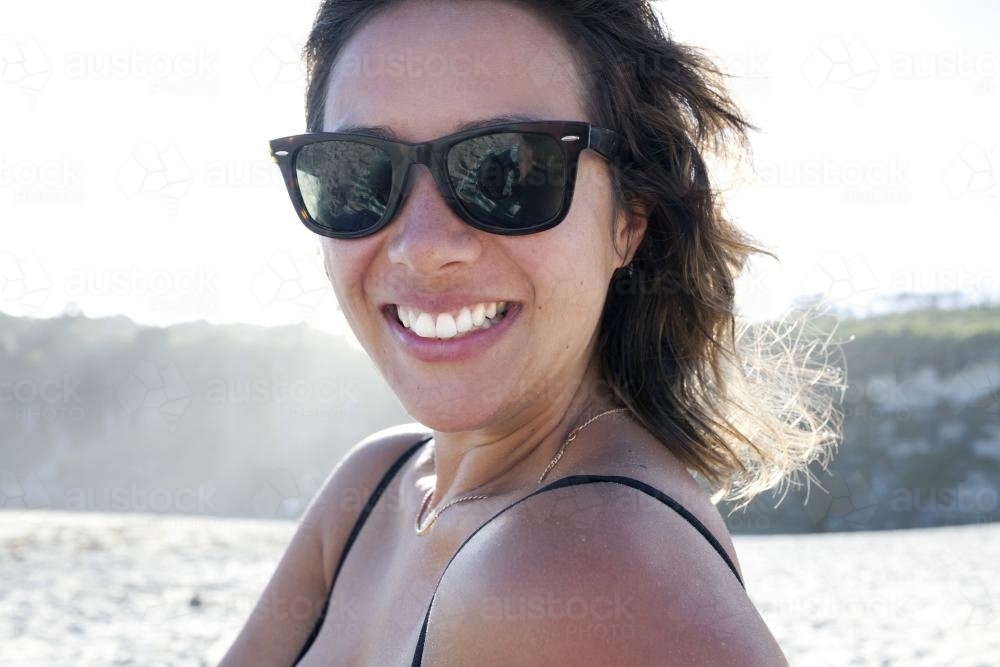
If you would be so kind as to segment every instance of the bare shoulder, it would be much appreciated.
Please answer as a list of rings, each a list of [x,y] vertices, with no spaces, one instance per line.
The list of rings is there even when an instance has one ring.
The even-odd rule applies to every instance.
[[[406,451],[430,432],[419,423],[408,423],[383,429],[361,440],[348,451],[327,477],[304,515],[303,522],[316,526],[323,548],[324,567],[329,582],[349,533],[367,500],[390,468]]]
[[[330,474],[330,478],[342,474],[344,469],[363,468],[374,464],[376,465],[384,460],[398,457],[410,446],[414,445],[420,439],[430,434],[429,430],[418,423],[408,423],[382,429],[361,440],[347,451],[344,456]]]
[[[317,494],[318,501],[334,501],[340,487],[359,487],[378,482],[391,465],[408,449],[430,433],[427,428],[417,423],[410,423],[382,429],[363,439],[349,449],[329,474]]]
[[[621,484],[588,484],[567,488],[557,499],[548,491],[523,501],[488,526],[456,556],[442,581],[432,610],[425,656],[442,665],[510,663],[528,665],[575,664],[702,665],[781,666],[788,662],[734,573],[703,535],[678,513],[662,503],[651,504],[636,496],[644,492]],[[468,610],[460,620],[448,614],[455,609]]]
[[[377,432],[352,447],[327,477],[305,511],[269,582],[241,631],[220,664],[220,667],[256,665],[291,664],[305,644],[307,635],[317,622],[330,588],[335,568],[346,546],[346,542],[363,506],[384,474],[409,446],[413,446],[427,431],[414,423]],[[294,603],[311,610],[307,618],[281,612]]]

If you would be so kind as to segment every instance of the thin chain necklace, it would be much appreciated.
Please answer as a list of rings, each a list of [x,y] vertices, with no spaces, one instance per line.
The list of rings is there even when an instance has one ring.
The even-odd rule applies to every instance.
[[[433,487],[425,495],[415,521],[415,528],[417,535],[423,535],[427,533],[440,515],[452,505],[462,502],[489,498],[489,495],[474,495],[462,497],[451,501],[442,507],[432,512],[426,525],[421,527],[420,520],[433,494]],[[538,479],[538,483],[541,483],[562,457],[567,446],[574,440],[581,431],[595,421],[610,414],[628,412],[627,408],[617,408],[605,411],[591,418],[571,432],[545,470]]]

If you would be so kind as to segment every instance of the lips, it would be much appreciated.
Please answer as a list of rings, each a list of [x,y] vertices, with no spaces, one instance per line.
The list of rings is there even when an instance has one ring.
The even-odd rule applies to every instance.
[[[522,309],[521,304],[511,301],[489,300],[485,301],[472,299],[461,302],[452,301],[447,311],[440,306],[423,306],[396,304],[387,304],[381,309],[391,332],[402,350],[412,357],[427,362],[454,362],[479,357],[499,341],[518,319]],[[479,326],[474,323],[482,305],[482,321]],[[493,317],[488,316],[491,302],[496,308]],[[471,327],[466,331],[459,333],[459,326],[466,327],[471,323]],[[410,326],[404,324],[404,317]],[[430,330],[431,321],[434,328]]]

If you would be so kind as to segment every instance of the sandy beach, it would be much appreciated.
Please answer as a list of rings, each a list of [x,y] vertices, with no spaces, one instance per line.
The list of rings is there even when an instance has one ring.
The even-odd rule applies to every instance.
[[[0,511],[0,663],[6,667],[79,665],[214,666],[238,632],[294,530],[293,523],[167,515]],[[922,530],[800,536],[735,537],[750,596],[794,666],[913,665],[986,666],[1000,662],[1000,524]]]

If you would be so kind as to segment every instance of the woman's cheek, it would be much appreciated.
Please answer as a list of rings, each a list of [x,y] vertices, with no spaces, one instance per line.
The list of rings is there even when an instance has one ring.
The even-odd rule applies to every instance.
[[[324,243],[324,259],[327,275],[343,308],[347,308],[351,302],[364,297],[365,293],[366,266],[368,266],[370,253],[360,244],[354,241],[355,247],[347,246],[342,242]]]

